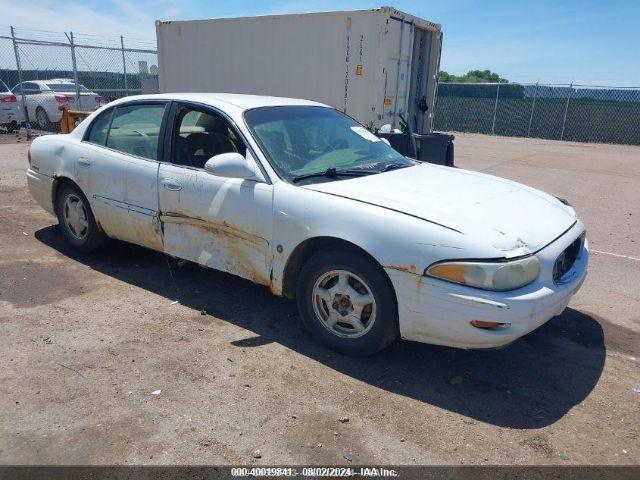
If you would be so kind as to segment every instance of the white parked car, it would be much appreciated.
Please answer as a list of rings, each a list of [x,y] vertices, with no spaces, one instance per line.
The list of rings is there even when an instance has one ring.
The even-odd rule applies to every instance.
[[[4,82],[0,79],[0,126],[4,127],[10,131],[13,131],[18,125],[20,117],[19,100],[9,89]]]
[[[88,252],[104,246],[109,238],[127,241],[245,278],[268,287],[275,294],[297,299],[301,320],[314,336],[332,348],[351,354],[371,354],[398,338],[464,348],[496,347],[511,343],[563,311],[587,274],[588,250],[584,226],[568,203],[527,186],[480,173],[421,163],[405,158],[345,114],[324,105],[305,100],[226,94],[164,94],[123,98],[90,115],[71,134],[36,137],[31,146],[27,177],[31,194],[42,207],[57,216],[64,236],[78,250]]]
[[[77,109],[89,111],[97,109],[105,103],[103,97],[79,84],[80,102],[77,101],[75,81],[68,79],[51,79],[49,80],[39,80],[27,81],[17,84],[11,91],[19,98],[24,93],[26,106],[30,122],[36,124],[43,129],[48,130],[52,129],[54,123],[60,122],[62,113],[59,107],[66,104],[72,109]],[[25,121],[23,113],[20,121]]]

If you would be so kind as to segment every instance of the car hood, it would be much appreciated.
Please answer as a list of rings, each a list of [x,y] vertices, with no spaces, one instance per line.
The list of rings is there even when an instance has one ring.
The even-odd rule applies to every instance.
[[[484,174],[449,167],[421,164],[413,167],[390,171],[385,173],[322,183],[306,185],[305,188],[375,205],[425,220],[459,232],[475,241],[484,242],[503,252],[507,258],[534,252],[550,243],[570,228],[576,221],[575,216],[556,199],[550,195],[518,183]]]

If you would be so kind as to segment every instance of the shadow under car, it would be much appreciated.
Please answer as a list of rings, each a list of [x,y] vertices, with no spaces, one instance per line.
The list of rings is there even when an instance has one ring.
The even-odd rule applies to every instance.
[[[255,333],[255,337],[233,342],[234,346],[245,348],[276,342],[346,375],[384,390],[425,402],[462,415],[498,426],[525,429],[539,428],[552,424],[585,399],[597,383],[603,369],[606,353],[603,328],[593,317],[571,308],[533,332],[504,348],[495,350],[462,350],[409,342],[397,342],[381,353],[365,358],[353,358],[329,351],[315,342],[303,329],[297,315],[295,302],[271,295],[267,289],[234,276],[188,263],[181,267],[170,257],[144,248],[122,242],[112,242],[104,252],[88,255],[76,252],[67,244],[55,225],[38,230],[35,235],[39,241],[72,259],[104,274],[173,300],[178,299],[182,305],[209,314]]]

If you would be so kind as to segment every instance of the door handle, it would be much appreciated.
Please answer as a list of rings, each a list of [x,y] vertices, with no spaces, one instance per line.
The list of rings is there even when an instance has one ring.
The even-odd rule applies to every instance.
[[[83,157],[79,158],[78,158],[77,162],[80,167],[88,168],[91,164],[89,160]]]
[[[174,191],[178,191],[182,189],[182,185],[180,184],[175,180],[167,178],[166,178],[161,181],[164,188],[168,190]]]

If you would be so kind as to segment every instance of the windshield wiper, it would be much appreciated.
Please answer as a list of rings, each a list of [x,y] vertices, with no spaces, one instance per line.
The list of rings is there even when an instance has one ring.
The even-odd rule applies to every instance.
[[[378,171],[382,172],[386,172],[392,170],[404,168],[406,168],[413,165],[393,163],[386,165],[381,169]]]
[[[301,180],[317,177],[336,178],[340,176],[358,176],[376,174],[380,172],[379,170],[351,169],[337,169],[332,167],[325,170],[321,172],[315,172],[307,174],[296,176],[292,178],[292,182],[295,183]]]

